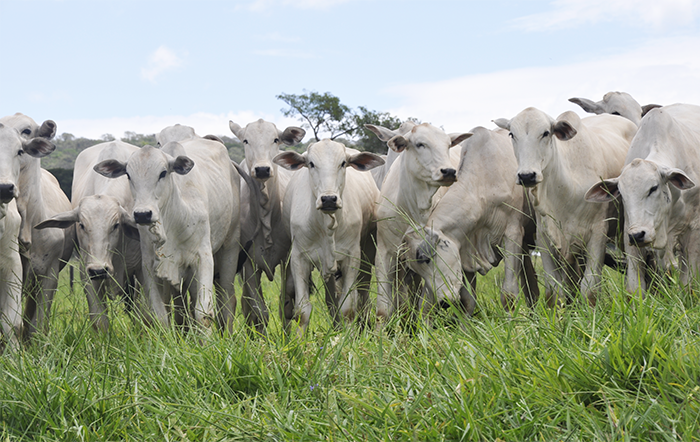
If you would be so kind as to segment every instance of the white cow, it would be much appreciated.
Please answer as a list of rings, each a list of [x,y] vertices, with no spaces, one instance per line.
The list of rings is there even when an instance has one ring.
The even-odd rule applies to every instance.
[[[409,228],[406,238],[409,249],[409,267],[422,277],[432,295],[432,303],[439,305],[446,301],[450,304],[462,306],[469,314],[473,313],[475,301],[476,273],[484,274],[505,260],[505,275],[501,292],[501,303],[508,310],[519,293],[519,280],[529,306],[538,298],[539,290],[529,251],[534,242],[535,221],[523,190],[512,178],[516,174],[518,166],[507,132],[500,130],[492,131],[478,126],[470,131],[474,135],[462,143],[462,157],[458,172],[458,181],[450,187],[434,208],[423,229]]]
[[[22,250],[24,291],[27,297],[25,306],[24,317],[27,323],[24,331],[28,338],[38,329],[46,329],[53,299],[58,285],[59,272],[70,258],[74,245],[74,228],[63,231],[54,229],[40,230],[33,227],[54,215],[71,209],[70,202],[53,175],[41,168],[40,158],[22,154],[20,173],[18,185],[21,190],[17,199],[17,204],[22,220],[19,239]],[[49,119],[40,126],[30,118],[18,112],[16,115],[1,118],[0,123],[17,129],[23,139],[27,140],[38,137],[50,140],[56,133],[56,124]]]
[[[531,189],[531,195],[537,215],[537,245],[543,250],[542,258],[545,275],[545,290],[548,304],[552,306],[563,301],[564,289],[580,286],[581,291],[591,304],[595,303],[599,288],[609,225],[616,217],[615,205],[610,204],[598,205],[584,200],[584,195],[591,185],[603,178],[618,176],[631,141],[637,128],[630,120],[611,115],[601,115],[581,119],[572,111],[561,114],[556,120],[536,108],[527,108],[511,120],[501,119],[494,121],[497,125],[509,131],[518,163],[517,176],[512,177],[520,184]]]
[[[133,153],[126,162],[111,160],[102,161],[94,167],[97,172],[109,178],[128,177],[134,204],[133,215],[139,229],[145,285],[155,317],[166,325],[169,321],[166,305],[173,301],[180,303],[185,301],[177,295],[174,300],[171,292],[189,292],[191,306],[188,310],[194,310],[194,318],[200,326],[208,329],[215,313],[213,289],[216,275],[219,309],[218,320],[221,327],[231,327],[236,304],[234,281],[240,247],[239,243],[240,233],[239,200],[240,177],[232,165],[225,147],[219,142],[197,136],[192,128],[178,125],[163,129],[157,138],[163,149],[147,146]]]
[[[282,222],[282,203],[292,172],[279,168],[273,160],[283,147],[298,144],[304,137],[305,131],[298,127],[291,126],[282,131],[278,130],[274,124],[261,119],[243,128],[234,122],[229,122],[230,131],[244,144],[245,159],[241,166],[254,178],[252,183],[242,183],[241,193],[242,233],[246,240],[252,237],[252,243],[243,245],[247,246],[249,259],[245,260],[242,267],[243,289],[241,304],[243,313],[249,325],[255,327],[259,333],[265,333],[269,317],[260,282],[263,271],[271,282],[278,264],[284,267],[291,245],[291,240]]]
[[[374,212],[379,192],[370,174],[359,172],[369,170],[385,163],[378,155],[346,148],[343,144],[326,139],[309,146],[306,153],[302,154],[291,151],[281,153],[275,157],[274,162],[287,169],[297,171],[289,184],[283,203],[284,219],[292,239],[292,246],[285,287],[285,308],[283,320],[288,327],[290,319],[297,318],[302,333],[307,328],[312,308],[309,299],[309,285],[313,267],[318,268],[326,286],[326,301],[337,326],[344,319],[350,321],[366,308],[369,279],[371,274],[367,256],[362,257],[362,245],[371,245],[371,239],[367,240],[374,225]],[[362,281],[362,293],[358,294],[358,276]]]
[[[626,164],[619,177],[606,180],[592,186],[585,196],[588,201],[606,203],[616,198],[621,198],[624,207],[626,240],[625,245],[628,261],[626,286],[629,293],[647,289],[649,250],[653,251],[659,266],[665,271],[671,266],[680,266],[682,283],[686,284],[700,272],[700,188],[694,185],[700,181],[700,106],[675,104],[650,111],[643,119],[627,155]],[[676,255],[682,259],[678,264]]]
[[[96,329],[106,331],[109,327],[109,320],[106,311],[106,299],[111,293],[113,298],[116,290],[133,292],[133,286],[129,287],[134,277],[142,282],[141,250],[138,240],[138,231],[131,216],[133,201],[127,177],[123,176],[116,179],[109,179],[93,171],[96,164],[109,159],[125,162],[140,148],[120,141],[112,141],[93,146],[82,151],[75,160],[72,189],[73,209],[56,215],[36,226],[37,229],[54,228],[69,228],[77,224],[77,237],[80,256],[80,269],[86,292],[91,318]],[[132,295],[128,294],[127,302],[133,301]]]
[[[602,100],[597,102],[584,98],[570,98],[569,101],[578,105],[587,112],[597,114],[604,114],[604,113],[621,116],[631,121],[638,127],[642,118],[646,113],[652,109],[661,106],[653,104],[642,106],[629,94],[625,92],[609,92],[604,95]]]
[[[15,128],[0,123],[0,324],[2,328],[2,340],[11,347],[17,347],[21,336],[23,327],[22,314],[22,262],[20,256],[18,240],[20,229],[21,219],[17,206],[16,200],[19,194],[24,190],[20,185],[22,157],[26,156],[41,157],[51,153],[56,147],[45,138],[27,136],[22,138]]]
[[[394,151],[401,153],[390,169],[382,187],[379,206],[377,210],[377,250],[375,266],[378,287],[377,306],[377,314],[379,319],[387,319],[404,300],[405,259],[404,234],[410,226],[424,226],[431,211],[439,198],[433,198],[440,187],[448,186],[456,181],[459,161],[459,150],[450,149],[469,137],[470,133],[448,135],[440,129],[426,123],[415,125],[405,122],[399,130],[393,131],[380,126],[365,125],[371,130]],[[396,289],[397,296],[393,297]]]

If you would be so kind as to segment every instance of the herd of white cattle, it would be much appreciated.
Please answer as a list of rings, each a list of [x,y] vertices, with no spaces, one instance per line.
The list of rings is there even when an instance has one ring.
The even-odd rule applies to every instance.
[[[539,297],[538,279],[531,260],[535,247],[541,252],[546,302],[552,307],[565,303],[578,291],[593,305],[601,286],[601,271],[612,243],[625,250],[627,291],[647,291],[651,273],[677,268],[685,285],[700,271],[700,191],[694,185],[700,175],[700,107],[686,104],[640,106],[628,93],[610,92],[599,102],[576,98],[570,100],[595,115],[583,119],[569,110],[555,119],[536,108],[527,108],[511,119],[496,119],[497,130],[478,127],[466,133],[447,134],[433,125],[405,123],[396,129],[367,125],[389,148],[387,156],[358,151],[327,139],[310,145],[304,154],[283,148],[301,143],[306,131],[296,126],[281,131],[262,119],[242,127],[230,121],[230,130],[244,145],[245,159],[240,166],[231,161],[222,142],[215,136],[199,137],[191,127],[174,125],[157,134],[158,146],[137,147],[116,140],[82,150],[75,163],[71,203],[52,175],[40,167],[40,158],[52,153],[56,124],[49,120],[40,125],[22,113],[0,119],[0,305],[4,342],[13,346],[46,328],[60,270],[77,249],[92,322],[99,331],[109,329],[106,299],[125,291],[137,299],[137,307],[143,320],[182,323],[189,319],[203,329],[232,328],[237,302],[233,287],[237,273],[242,279],[241,309],[248,325],[263,334],[270,318],[261,285],[263,272],[271,281],[278,266],[281,273],[280,316],[286,328],[296,323],[300,333],[307,329],[311,313],[312,269],[319,269],[328,307],[336,325],[367,317],[373,264],[377,282],[376,316],[384,323],[399,307],[423,311],[455,305],[470,315],[475,309],[476,273],[484,274],[504,260],[501,302],[508,310],[521,292],[530,305]]]

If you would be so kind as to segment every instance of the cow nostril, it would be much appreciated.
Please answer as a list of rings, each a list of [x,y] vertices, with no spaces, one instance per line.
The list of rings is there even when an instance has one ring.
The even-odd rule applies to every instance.
[[[643,242],[645,241],[646,232],[645,231],[641,231],[636,233],[628,235],[629,241],[632,244]]]
[[[519,173],[518,176],[518,184],[525,186],[532,186],[536,184],[536,173],[534,172],[530,172],[528,173]]]
[[[15,185],[11,183],[6,183],[8,184],[0,184],[0,198],[4,201],[14,198]]]
[[[136,211],[133,213],[135,222],[138,224],[147,224],[151,223],[152,217],[152,211],[148,210],[149,211]]]
[[[108,274],[108,273],[107,269],[103,268],[92,268],[88,269],[88,276],[92,279],[98,279],[105,278]]]
[[[269,178],[270,176],[270,167],[262,166],[260,167],[255,167],[255,171],[257,179],[258,178]]]
[[[442,173],[444,178],[455,178],[456,176],[456,170],[451,168],[443,168],[445,169],[441,169],[441,173]]]

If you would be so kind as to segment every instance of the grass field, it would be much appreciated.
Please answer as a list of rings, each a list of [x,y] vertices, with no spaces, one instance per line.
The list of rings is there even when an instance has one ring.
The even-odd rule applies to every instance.
[[[22,350],[0,356],[0,441],[101,441],[124,440],[183,441],[256,440],[267,441],[482,440],[487,441],[700,440],[700,300],[671,281],[653,298],[628,297],[619,274],[606,273],[604,290],[595,309],[579,303],[554,312],[540,303],[532,309],[521,306],[509,317],[498,302],[497,280],[503,275],[497,271],[480,278],[477,314],[459,325],[441,318],[409,328],[406,321],[391,322],[383,331],[333,330],[321,298],[317,294],[308,336],[304,339],[285,339],[277,317],[276,282],[266,287],[272,317],[269,338],[252,337],[246,332],[239,314],[235,334],[210,336],[142,326],[113,303],[112,332],[105,334],[94,333],[86,319],[87,306],[79,287],[70,294],[64,274],[49,333]]]

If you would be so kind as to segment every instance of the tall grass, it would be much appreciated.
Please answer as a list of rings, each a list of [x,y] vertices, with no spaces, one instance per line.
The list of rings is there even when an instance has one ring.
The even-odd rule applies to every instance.
[[[232,335],[185,334],[176,329],[148,328],[123,313],[119,302],[110,304],[112,327],[105,335],[92,331],[80,286],[71,294],[63,280],[49,332],[19,351],[0,355],[0,440],[75,441],[148,440],[261,440],[265,441],[368,440],[502,440],[575,441],[586,440],[700,440],[700,302],[695,294],[670,281],[655,297],[628,297],[620,276],[609,272],[595,309],[582,302],[553,312],[540,302],[530,310],[522,302],[510,316],[500,307],[497,271],[479,279],[479,306],[473,318],[455,321],[446,316],[413,327],[400,318],[380,330],[347,329],[334,332],[320,293],[315,296],[310,329],[304,339],[284,337],[278,318],[272,319],[267,339],[249,335],[240,316]],[[277,311],[278,281],[264,287],[272,313]]]

